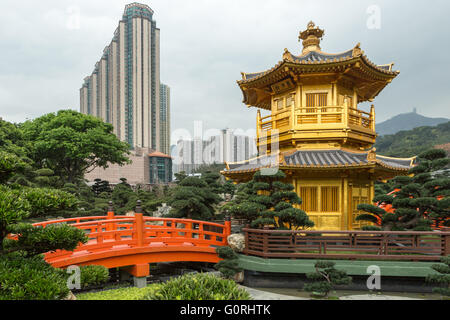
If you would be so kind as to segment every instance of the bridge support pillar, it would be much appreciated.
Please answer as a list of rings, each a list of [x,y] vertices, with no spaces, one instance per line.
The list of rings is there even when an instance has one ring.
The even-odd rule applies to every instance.
[[[134,287],[135,286],[139,288],[146,287],[147,285],[147,281],[146,283],[147,278],[150,274],[150,271],[149,264],[140,264],[136,265],[125,268],[126,271],[133,276]]]
[[[145,288],[147,285],[147,277],[133,277],[133,282],[135,287],[140,288]]]

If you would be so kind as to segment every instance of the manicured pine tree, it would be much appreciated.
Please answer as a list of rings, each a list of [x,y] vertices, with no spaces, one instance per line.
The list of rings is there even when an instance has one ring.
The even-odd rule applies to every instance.
[[[180,184],[184,179],[188,177],[188,176],[185,171],[182,171],[178,173],[173,174],[175,175],[175,182],[176,184]]]
[[[197,177],[185,177],[174,190],[171,199],[167,202],[172,208],[169,216],[179,218],[183,218],[203,220],[210,220],[214,217],[216,204],[217,205],[221,200],[220,196],[216,193],[214,189],[209,186],[207,182]]]
[[[214,266],[216,270],[220,271],[222,275],[226,278],[231,278],[235,275],[243,270],[243,269],[239,267],[238,256],[233,250],[232,248],[225,246],[227,247],[217,247],[216,251],[220,259],[224,259],[215,264]]]
[[[335,268],[335,263],[331,261],[317,261],[314,266],[315,268],[315,272],[306,274],[307,278],[314,281],[312,283],[308,283],[304,285],[304,290],[312,293],[312,295],[328,296],[329,292],[337,285],[343,285],[352,283],[352,278],[348,276],[346,272]]]
[[[253,180],[247,183],[239,189],[236,201],[228,207],[231,213],[238,218],[244,218],[250,223],[252,227],[261,228],[265,226],[272,226],[278,229],[287,229],[294,230],[313,227],[314,223],[310,220],[304,211],[293,206],[302,203],[297,194],[293,191],[294,187],[290,184],[282,182],[287,176],[279,169],[275,174],[265,174],[259,171],[254,174]]]
[[[356,220],[376,223],[380,221],[382,229],[395,231],[408,230],[424,231],[431,230],[431,225],[434,223],[438,225],[442,224],[446,226],[450,226],[450,179],[448,174],[444,169],[450,162],[444,150],[433,149],[421,154],[418,158],[419,164],[411,169],[409,172],[414,177],[406,176],[399,176],[393,179],[392,188],[400,190],[391,195],[383,194],[377,195],[372,201],[379,203],[391,204],[395,211],[394,213],[390,213],[377,206],[369,204],[362,204],[358,205],[358,210],[367,212],[358,216]],[[377,229],[376,225],[363,228],[369,230]]]
[[[214,193],[218,194],[222,194],[223,192],[223,188],[221,183],[220,182],[221,175],[218,173],[210,171],[208,171],[201,175],[201,180],[205,181],[208,185],[208,186]]]
[[[450,296],[450,256],[446,256],[441,258],[442,264],[435,264],[430,267],[440,274],[434,274],[427,277],[427,282],[435,283],[441,285],[440,287],[433,288],[433,292],[446,296]]]
[[[229,181],[226,181],[223,186],[223,192],[225,196],[225,199],[232,200],[235,194],[236,190],[236,186],[233,182]]]
[[[98,178],[94,180],[95,182],[93,186],[92,187],[93,192],[98,196],[99,195],[102,193],[111,193],[112,191],[109,181],[103,180]]]

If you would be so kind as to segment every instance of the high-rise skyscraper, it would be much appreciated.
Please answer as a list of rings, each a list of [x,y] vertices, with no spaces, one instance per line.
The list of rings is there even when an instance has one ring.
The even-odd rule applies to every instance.
[[[124,166],[111,165],[108,169],[96,168],[84,176],[87,180],[92,181],[97,178],[107,180],[112,183],[119,183],[121,178],[126,178],[132,184],[145,184],[166,183],[172,180],[172,163],[169,154],[170,134],[170,87],[160,84],[160,30],[156,27],[156,23],[153,19],[153,10],[146,5],[135,3],[126,5],[124,12],[110,44],[104,49],[102,57],[95,65],[93,73],[85,79],[80,91],[80,112],[98,117],[113,125],[115,133],[120,140],[128,142],[133,150],[131,155],[132,163]]]
[[[128,142],[132,148],[147,148],[169,153],[166,143],[167,139],[161,126],[166,128],[170,118],[169,108],[165,106],[160,106],[162,100],[160,96],[162,91],[166,96],[163,101],[169,101],[169,90],[160,90],[160,30],[156,26],[156,22],[153,18],[154,11],[145,4],[132,3],[127,5],[111,42],[104,50],[102,57],[96,64],[92,75],[85,78],[80,93],[80,112],[96,116],[113,125],[115,134],[123,141]],[[160,115],[163,109],[164,114]]]
[[[160,125],[161,147],[161,152],[166,154],[170,154],[170,95],[170,87],[166,85],[161,83],[160,86]]]

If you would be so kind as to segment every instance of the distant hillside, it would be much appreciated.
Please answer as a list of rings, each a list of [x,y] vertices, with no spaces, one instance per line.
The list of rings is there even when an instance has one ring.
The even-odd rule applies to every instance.
[[[394,134],[400,131],[405,130],[410,130],[418,127],[427,126],[435,126],[439,124],[448,122],[450,119],[442,118],[430,118],[420,115],[415,112],[400,114],[390,119],[375,125],[377,133],[381,136],[390,134]]]
[[[438,145],[445,145],[450,143],[450,121],[445,123],[434,126],[424,126],[405,131],[401,131],[395,134],[378,137],[375,146],[378,154],[387,156],[400,157],[410,157],[415,156],[426,150],[433,148]]]

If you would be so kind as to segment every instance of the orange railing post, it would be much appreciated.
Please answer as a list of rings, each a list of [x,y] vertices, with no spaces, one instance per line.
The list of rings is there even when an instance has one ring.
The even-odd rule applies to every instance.
[[[227,239],[230,234],[231,236],[231,216],[227,214],[225,218],[224,229],[224,244],[226,245],[228,244],[228,240]]]
[[[141,205],[141,201],[139,200],[138,199],[137,204],[135,211],[135,232],[136,236],[137,244],[138,247],[142,247],[144,243],[144,227],[145,229],[143,215]]]
[[[106,220],[112,220],[114,219],[113,202],[111,201],[109,201],[108,205],[108,209],[107,216]],[[115,230],[115,228],[114,223],[107,223],[106,227],[106,231],[111,231]],[[113,239],[114,237],[113,235],[109,235],[105,238],[109,239]]]

